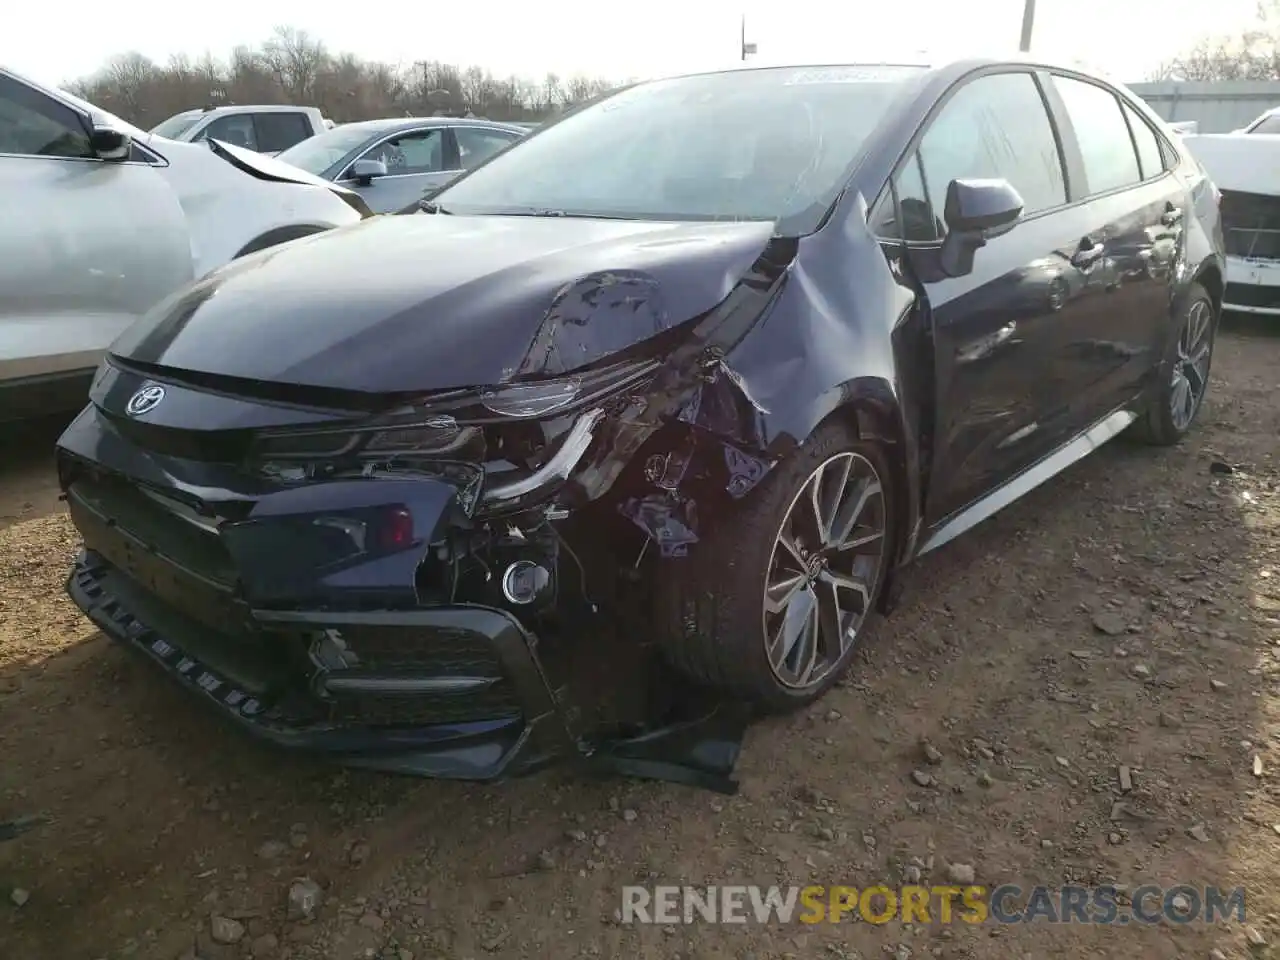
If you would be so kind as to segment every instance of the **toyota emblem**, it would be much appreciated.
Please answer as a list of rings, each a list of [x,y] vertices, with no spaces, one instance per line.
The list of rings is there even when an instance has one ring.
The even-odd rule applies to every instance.
[[[152,384],[139,389],[129,400],[126,407],[126,412],[131,416],[139,416],[147,413],[154,409],[165,398],[165,390],[163,386]]]

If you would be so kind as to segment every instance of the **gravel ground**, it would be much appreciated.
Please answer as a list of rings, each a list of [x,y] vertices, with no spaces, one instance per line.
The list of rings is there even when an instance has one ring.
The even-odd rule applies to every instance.
[[[1195,434],[1179,449],[1159,451],[1116,442],[917,566],[899,612],[878,624],[846,682],[812,711],[760,724],[749,733],[734,799],[660,783],[584,780],[562,770],[499,786],[445,784],[342,771],[254,747],[95,633],[60,591],[77,538],[59,502],[47,449],[57,430],[43,425],[4,434],[0,455],[0,817],[43,813],[51,822],[0,846],[0,956],[16,958],[417,958],[642,958],[1207,957],[1266,956],[1280,937],[1280,685],[1280,403],[1280,327],[1232,322],[1221,336],[1211,393]],[[1248,924],[1088,926],[915,924],[621,926],[615,919],[624,883],[941,883],[971,867],[978,883],[1211,884],[1247,888]],[[310,889],[321,896],[314,918],[290,917],[290,897]]]

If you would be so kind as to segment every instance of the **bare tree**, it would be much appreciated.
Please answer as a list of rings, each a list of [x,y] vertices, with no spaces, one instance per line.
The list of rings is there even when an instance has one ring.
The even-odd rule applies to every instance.
[[[291,103],[318,107],[339,123],[379,117],[433,114],[473,115],[506,120],[526,120],[546,117],[614,87],[602,79],[576,76],[566,81],[550,72],[539,85],[512,75],[500,81],[484,68],[458,66],[434,60],[421,60],[409,67],[366,61],[347,53],[335,54],[303,30],[280,26],[260,48],[236,47],[224,63],[207,54],[197,59],[176,55],[163,67],[134,52],[113,57],[96,74],[72,86],[79,95],[146,128],[181,110],[220,104]]]
[[[1153,80],[1217,81],[1222,80],[1280,80],[1280,0],[1259,0],[1254,23],[1237,35],[1221,35],[1206,37],[1182,55],[1161,65],[1149,77]]]

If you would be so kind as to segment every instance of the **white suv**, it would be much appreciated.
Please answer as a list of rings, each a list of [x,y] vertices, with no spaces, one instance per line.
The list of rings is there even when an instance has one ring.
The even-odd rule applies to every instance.
[[[215,141],[181,143],[150,135],[66,93],[47,89],[0,68],[0,422],[82,406],[94,370],[107,346],[131,323],[163,298],[237,257],[324,230],[360,221],[372,213],[357,194],[258,154]]]

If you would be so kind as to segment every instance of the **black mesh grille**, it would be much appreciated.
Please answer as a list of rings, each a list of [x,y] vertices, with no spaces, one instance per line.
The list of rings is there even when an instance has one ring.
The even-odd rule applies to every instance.
[[[1221,211],[1227,255],[1264,259],[1280,259],[1280,197],[1222,190]]]

